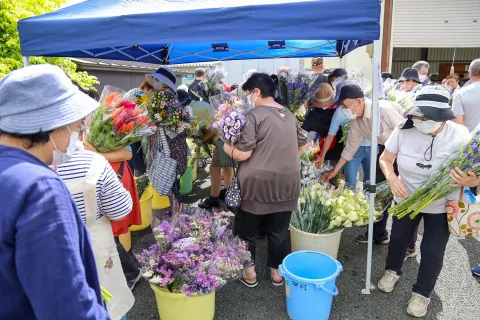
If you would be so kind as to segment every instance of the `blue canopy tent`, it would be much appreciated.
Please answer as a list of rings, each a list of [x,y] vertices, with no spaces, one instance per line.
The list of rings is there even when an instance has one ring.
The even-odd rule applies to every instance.
[[[52,56],[135,61],[162,64],[173,64],[229,60],[310,57],[314,56],[341,57],[358,47],[374,42],[374,59],[373,114],[377,115],[378,105],[379,61],[379,48],[381,1],[374,0],[161,0],[91,0],[53,12],[19,21],[18,25],[22,54],[26,56]],[[365,295],[370,293],[374,191],[373,185],[370,195],[371,212],[370,217]],[[377,154],[378,115],[373,116],[372,155]],[[376,156],[371,159],[371,181],[375,181]]]

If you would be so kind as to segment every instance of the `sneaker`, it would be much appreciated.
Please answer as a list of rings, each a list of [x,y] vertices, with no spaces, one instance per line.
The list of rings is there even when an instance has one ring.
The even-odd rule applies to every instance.
[[[386,270],[383,277],[382,278],[379,282],[378,284],[378,288],[382,291],[388,293],[392,292],[397,281],[399,280],[400,276],[394,271],[390,270]]]
[[[407,313],[412,316],[415,317],[423,317],[426,315],[429,303],[430,303],[431,299],[423,296],[414,292],[413,292],[407,308]]]
[[[141,280],[142,275],[142,271],[143,270],[139,269],[139,272],[135,279],[128,281],[127,284],[131,291],[133,291],[134,288],[137,283]]]
[[[220,207],[220,202],[219,204],[218,198],[214,198],[210,196],[211,197],[206,198],[203,202],[199,203],[198,207],[200,208],[210,210],[208,209],[216,208]]]
[[[227,189],[223,188],[222,188],[219,195],[218,199],[221,200],[225,200]]]
[[[472,272],[474,276],[480,277],[480,264],[476,266],[475,265],[472,269]]]
[[[416,257],[418,255],[418,251],[417,253],[416,248],[408,248],[407,251],[404,261],[408,260],[407,259]]]
[[[362,233],[364,234],[357,235],[355,238],[355,240],[359,243],[367,244],[368,242],[368,233]],[[385,244],[383,245],[389,244],[390,240],[387,236],[387,239],[380,241],[374,241],[375,244]]]

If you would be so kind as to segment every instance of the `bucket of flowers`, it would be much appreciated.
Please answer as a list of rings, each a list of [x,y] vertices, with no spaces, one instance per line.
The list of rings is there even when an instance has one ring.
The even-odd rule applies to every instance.
[[[345,228],[349,228],[355,226],[362,226],[368,224],[369,218],[369,207],[368,200],[365,194],[361,193],[356,193],[344,187],[344,183],[340,183],[339,187],[335,189],[331,187],[314,181],[302,188],[299,200],[299,205],[296,211],[293,213],[290,226],[292,251],[311,250],[325,253],[336,259],[342,233]],[[378,212],[375,212],[375,216],[378,216]]]
[[[159,313],[162,320],[213,320],[215,307],[215,292],[232,279],[236,278],[243,268],[243,264],[250,256],[245,243],[233,235],[230,227],[233,214],[225,212],[218,212],[211,214],[200,209],[182,206],[174,210],[170,209],[157,214],[152,221],[152,228],[156,243],[140,252],[135,254],[142,266],[143,275],[149,282],[155,293]]]

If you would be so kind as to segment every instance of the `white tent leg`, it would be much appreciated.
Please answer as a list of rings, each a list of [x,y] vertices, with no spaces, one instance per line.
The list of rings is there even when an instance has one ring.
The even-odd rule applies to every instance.
[[[370,294],[370,290],[372,289],[371,280],[372,255],[373,237],[374,209],[376,185],[377,149],[377,139],[379,128],[379,121],[378,102],[380,82],[379,75],[381,55],[381,45],[380,40],[374,41],[373,70],[372,99],[372,127],[371,150],[370,184],[370,210],[368,230],[368,244],[367,259],[366,282],[365,290],[361,290],[363,294]]]
[[[26,67],[30,65],[29,60],[29,56],[23,56],[22,59],[23,63],[23,67]]]

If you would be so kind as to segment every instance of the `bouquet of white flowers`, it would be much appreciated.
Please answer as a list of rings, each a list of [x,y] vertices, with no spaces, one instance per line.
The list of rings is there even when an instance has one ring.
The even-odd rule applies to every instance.
[[[344,183],[340,183],[340,187],[336,189],[319,183],[312,182],[301,190],[298,209],[293,213],[291,223],[293,227],[304,232],[317,234],[330,232],[336,229],[347,228],[354,226],[362,226],[368,224],[369,216],[369,207],[368,200],[365,194],[361,193],[355,193],[344,187]],[[379,212],[375,211],[375,217],[378,217]]]

